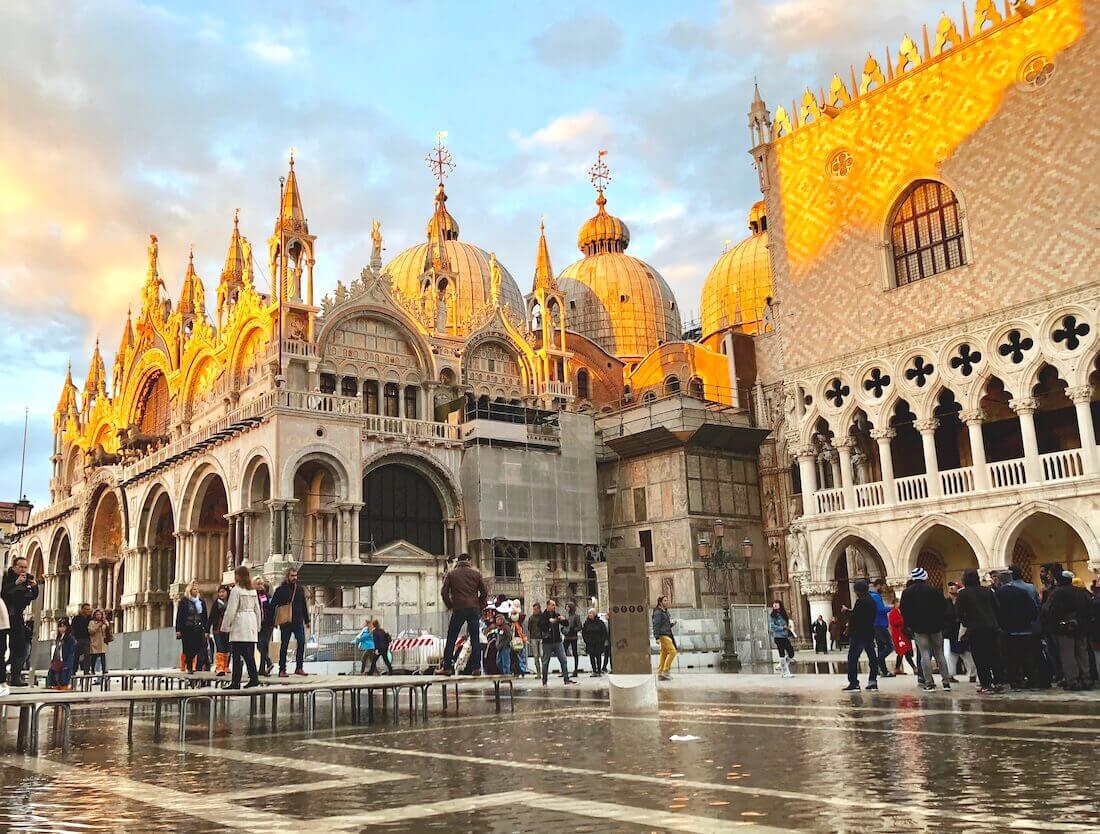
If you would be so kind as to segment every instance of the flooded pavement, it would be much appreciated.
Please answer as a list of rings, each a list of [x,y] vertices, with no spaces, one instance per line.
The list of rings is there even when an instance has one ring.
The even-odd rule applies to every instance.
[[[213,744],[203,738],[205,715],[195,717],[190,741],[153,743],[150,715],[136,726],[134,745],[126,743],[124,713],[88,709],[76,714],[70,753],[51,747],[38,760],[13,754],[14,721],[8,721],[0,764],[0,830],[46,832],[180,831],[497,832],[552,830],[579,832],[697,832],[1096,831],[1096,752],[1100,737],[1100,698],[975,698],[943,693],[921,696],[898,684],[882,693],[841,694],[829,683],[791,691],[766,676],[755,690],[746,675],[731,689],[722,689],[718,675],[704,685],[664,688],[659,716],[611,717],[604,691],[588,683],[578,689],[519,685],[515,712],[494,713],[490,697],[463,697],[461,714],[442,714],[434,697],[430,719],[302,733],[295,716],[284,716],[278,736],[243,712],[219,723]],[[318,723],[328,724],[326,705]]]

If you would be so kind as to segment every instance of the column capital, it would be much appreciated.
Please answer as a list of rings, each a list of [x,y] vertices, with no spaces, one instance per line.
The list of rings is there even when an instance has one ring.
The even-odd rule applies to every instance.
[[[831,600],[837,589],[837,585],[836,581],[810,581],[799,585],[804,593],[809,599],[827,600]]]
[[[1038,409],[1038,402],[1037,398],[1031,397],[1011,399],[1009,405],[1018,415],[1029,414],[1034,414]]]
[[[907,581],[911,578],[909,574],[903,574],[905,575],[891,576],[884,577],[884,580],[887,585],[899,593],[905,586]]]
[[[961,411],[959,416],[963,423],[969,426],[975,424],[980,425],[985,421],[986,417],[984,410],[979,408]]]
[[[1074,404],[1088,403],[1092,400],[1093,386],[1089,384],[1071,387],[1066,389],[1066,393],[1068,397]]]
[[[815,459],[817,454],[816,448],[811,444],[806,444],[795,447],[792,451],[793,456],[798,459]]]
[[[936,417],[916,421],[914,425],[917,430],[922,434],[932,433],[940,427],[940,422]]]
[[[876,429],[871,429],[870,436],[875,440],[880,442],[884,440],[887,441],[894,439],[896,436],[896,430],[890,426],[886,428]]]
[[[856,440],[850,436],[834,440],[833,447],[839,452],[852,452],[857,446]]]

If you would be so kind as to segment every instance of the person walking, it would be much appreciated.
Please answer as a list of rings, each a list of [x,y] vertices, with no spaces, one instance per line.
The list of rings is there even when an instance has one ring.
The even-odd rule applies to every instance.
[[[581,627],[581,633],[584,640],[586,652],[590,662],[591,669],[590,673],[592,677],[600,677],[603,671],[603,657],[608,638],[608,629],[599,617],[595,608],[590,608],[587,613],[586,618]]]
[[[579,673],[579,658],[578,643],[582,624],[582,620],[576,609],[576,605],[571,602],[566,604],[566,625],[563,631],[563,642],[567,657],[571,653],[573,657],[573,676],[577,677]]]
[[[464,674],[480,674],[481,664],[480,612],[488,607],[488,592],[481,572],[472,566],[470,554],[462,553],[457,558],[455,566],[446,573],[441,590],[441,598],[450,615],[446,640],[441,665],[436,673],[448,675],[454,674],[454,656],[456,642],[464,625],[467,632],[466,644],[471,647]]]
[[[678,653],[675,643],[672,629],[675,624],[669,613],[669,602],[667,596],[660,596],[650,618],[653,632],[660,648],[657,680],[664,681],[671,680],[670,670],[673,662]]]
[[[223,629],[227,633],[232,659],[232,675],[230,689],[240,689],[243,667],[248,667],[248,682],[245,689],[259,686],[255,654],[262,613],[248,565],[239,565],[234,572],[235,583],[230,592],[223,620]]]
[[[61,617],[57,622],[57,628],[46,676],[46,688],[56,690],[70,690],[76,659],[77,643],[71,632],[69,621]]]
[[[12,687],[22,687],[26,685],[23,673],[28,644],[25,631],[20,626],[24,619],[24,611],[39,594],[39,587],[33,576],[28,573],[28,562],[25,556],[17,556],[4,574],[0,586],[0,597],[5,608],[9,624],[8,637],[8,659],[10,671],[7,684]]]
[[[259,675],[268,676],[274,667],[270,657],[270,643],[274,628],[274,611],[271,605],[271,594],[269,585],[263,578],[255,577],[254,586],[257,593],[257,599],[260,605],[261,613],[260,625],[257,637],[257,646],[259,657]]]
[[[865,653],[869,663],[869,674],[867,690],[874,691],[878,689],[879,664],[876,652],[875,625],[877,610],[876,604],[870,596],[870,587],[868,581],[860,579],[854,583],[853,588],[857,595],[856,601],[851,611],[848,622],[848,635],[849,639],[847,668],[848,684],[842,691],[859,691],[859,663],[861,655]]]
[[[954,607],[960,630],[959,639],[968,641],[979,684],[978,693],[989,694],[1002,692],[1003,671],[998,644],[999,640],[998,607],[995,593],[992,589],[982,586],[976,569],[966,569],[963,574],[963,588],[956,593]]]
[[[222,585],[217,589],[216,598],[211,608],[210,623],[211,636],[214,643],[214,672],[216,676],[225,676],[229,669],[230,654],[231,650],[228,635],[224,629],[224,618],[231,589],[226,585]]]
[[[383,629],[380,620],[374,619],[371,624],[372,636],[374,640],[375,654],[372,659],[369,674],[376,675],[378,659],[381,659],[387,668],[386,674],[393,675],[393,668],[390,656],[390,645],[392,639],[389,633]]]
[[[363,626],[357,637],[355,642],[357,649],[361,652],[360,665],[360,675],[367,675],[368,663],[373,661],[376,662],[376,652],[374,640],[372,621],[368,618],[364,622]],[[374,674],[374,668],[372,664],[370,674]]]
[[[565,685],[576,684],[576,679],[570,679],[568,662],[562,642],[562,630],[568,619],[558,611],[556,601],[548,600],[545,608],[540,617],[540,627],[542,638],[542,685],[547,685],[550,660],[556,657],[559,662]]]
[[[310,620],[305,591],[299,585],[297,568],[292,567],[287,570],[283,581],[272,596],[271,604],[274,614],[273,624],[279,628],[281,640],[279,654],[279,678],[287,678],[287,656],[291,636],[295,641],[295,675],[306,676],[304,668],[304,656],[306,641],[306,633],[310,626]]]
[[[813,638],[815,649],[815,653],[828,654],[829,627],[821,614],[819,614],[811,626],[811,633]]]
[[[89,650],[87,668],[88,673],[95,673],[98,664],[102,674],[106,675],[108,671],[106,661],[107,644],[106,640],[108,627],[104,611],[100,609],[94,609],[91,621],[88,623],[89,639]]]
[[[541,623],[542,609],[539,601],[532,604],[531,614],[527,619],[527,632],[529,640],[528,647],[534,674],[538,675],[541,671],[542,659],[542,646]]]
[[[206,634],[210,626],[208,609],[200,594],[197,580],[192,580],[185,595],[181,597],[177,605],[175,623],[176,638],[181,641],[184,658],[184,668],[188,674],[193,674],[196,670],[208,667],[206,660]]]
[[[875,578],[871,584],[870,596],[876,606],[876,616],[874,625],[876,648],[876,653],[879,663],[879,677],[893,677],[886,664],[886,659],[893,651],[893,642],[890,636],[888,619],[889,609],[884,600],[883,594],[887,588],[882,578]]]
[[[772,602],[772,608],[769,614],[769,630],[779,655],[779,669],[785,678],[794,677],[789,666],[794,657],[794,650],[791,640],[793,633],[790,623],[790,618],[781,602],[777,600]]]
[[[914,673],[918,673],[913,657],[911,640],[906,632],[905,622],[900,610],[900,600],[895,600],[888,616],[888,620],[891,638],[896,656],[895,669],[895,674],[904,674],[904,662],[907,662]]]
[[[1065,569],[1056,579],[1056,584],[1048,594],[1043,609],[1044,620],[1056,646],[1063,678],[1062,685],[1065,690],[1077,691],[1091,688],[1090,671],[1087,649],[1087,639],[1091,631],[1092,597],[1085,588],[1073,586],[1074,573]]]
[[[948,603],[939,589],[929,584],[927,570],[918,566],[911,571],[911,582],[902,593],[900,608],[906,624],[913,631],[919,651],[924,690],[935,691],[932,662],[933,656],[938,664],[944,690],[950,690],[951,672],[944,655],[943,630]]]

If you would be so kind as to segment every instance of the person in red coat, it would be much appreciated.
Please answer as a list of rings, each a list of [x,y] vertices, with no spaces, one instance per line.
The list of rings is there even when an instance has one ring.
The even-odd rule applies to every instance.
[[[905,674],[903,661],[906,661],[916,674],[916,668],[912,652],[912,641],[905,631],[905,623],[899,607],[899,601],[895,600],[888,616],[889,630],[896,655],[895,674]]]

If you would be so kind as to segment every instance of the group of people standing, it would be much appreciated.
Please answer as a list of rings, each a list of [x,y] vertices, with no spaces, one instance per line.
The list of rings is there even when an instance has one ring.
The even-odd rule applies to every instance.
[[[1010,685],[1013,689],[1037,689],[1059,684],[1066,690],[1090,689],[1098,682],[1097,657],[1100,652],[1100,597],[1058,564],[1049,564],[1041,571],[1042,591],[1024,580],[1018,567],[991,573],[989,584],[983,584],[977,569],[964,570],[961,583],[949,582],[947,595],[930,583],[926,569],[915,567],[899,599],[887,607],[884,596],[886,589],[881,579],[854,582],[856,598],[848,623],[848,691],[859,690],[859,661],[864,654],[869,662],[868,690],[878,689],[878,678],[903,674],[907,663],[924,691],[936,691],[935,674],[939,673],[942,689],[949,690],[959,674],[966,674],[982,694],[998,694]],[[893,652],[896,656],[893,673],[888,669],[886,659]],[[816,642],[821,629],[816,621],[813,627]]]
[[[444,579],[441,595],[444,604],[451,613],[439,674],[450,675],[455,673],[457,640],[465,626],[467,637],[463,652],[467,656],[461,674],[480,674],[483,668],[487,673],[523,676],[532,672],[528,661],[533,661],[535,675],[541,672],[543,685],[548,685],[550,660],[557,659],[565,685],[574,684],[579,673],[579,642],[582,638],[590,661],[592,676],[599,677],[610,668],[610,625],[592,608],[583,619],[572,602],[560,612],[555,600],[547,600],[544,607],[539,603],[533,603],[530,614],[525,613],[519,600],[510,600],[503,596],[490,603],[482,574],[472,564],[468,554],[462,553]],[[573,675],[569,670],[569,653],[573,658]]]
[[[272,593],[266,581],[259,577],[253,578],[249,566],[241,565],[234,572],[234,584],[220,586],[212,603],[202,596],[197,582],[192,581],[185,596],[178,601],[175,622],[176,637],[181,641],[181,669],[189,673],[212,670],[219,676],[225,675],[232,666],[231,686],[240,687],[244,669],[248,671],[248,687],[259,685],[259,675],[271,675],[275,667],[268,652],[275,628],[280,630],[279,677],[288,678],[287,659],[290,640],[295,640],[295,675],[305,676],[304,663],[306,636],[310,620],[305,590],[299,586],[297,569],[287,570],[282,583]]]

